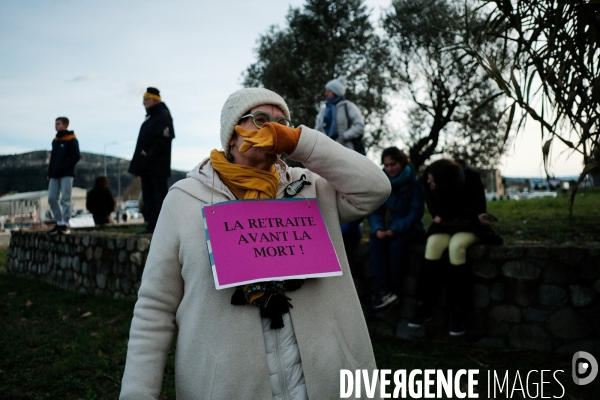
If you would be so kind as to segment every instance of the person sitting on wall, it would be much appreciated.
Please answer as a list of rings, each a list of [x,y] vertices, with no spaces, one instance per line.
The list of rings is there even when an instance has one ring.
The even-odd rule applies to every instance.
[[[502,238],[496,234],[492,228],[495,217],[487,213],[485,193],[479,173],[475,170],[449,159],[442,159],[434,162],[427,167],[421,180],[424,187],[426,204],[433,220],[427,232],[427,243],[417,284],[417,305],[414,316],[407,326],[414,328],[420,327],[433,316],[432,308],[443,280],[447,282],[447,303],[451,314],[449,334],[454,337],[465,334],[466,315],[472,304],[472,291],[470,267],[466,255],[468,248],[475,243],[502,244]],[[442,256],[448,253],[448,259]]]
[[[413,241],[421,237],[425,231],[421,221],[424,211],[424,199],[423,190],[419,182],[416,169],[409,161],[408,156],[396,147],[390,147],[383,150],[381,160],[392,187],[392,192],[384,204],[369,216],[369,221],[371,233],[369,242],[371,265],[375,287],[375,300],[373,304],[373,309],[382,309],[396,301],[400,293],[402,273],[407,261],[407,247]]]
[[[102,226],[111,223],[111,215],[115,208],[115,200],[110,189],[108,177],[100,176],[96,178],[94,186],[87,194],[86,199],[86,209],[91,212],[96,226]]]

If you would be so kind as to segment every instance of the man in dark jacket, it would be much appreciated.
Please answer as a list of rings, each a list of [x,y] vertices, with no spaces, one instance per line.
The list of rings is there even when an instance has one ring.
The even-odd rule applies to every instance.
[[[69,120],[65,117],[58,117],[55,122],[55,127],[57,132],[52,144],[52,148],[47,176],[49,182],[48,197],[48,201],[56,223],[55,227],[47,233],[51,235],[55,235],[59,233],[66,234],[70,234],[68,222],[71,215],[71,195],[74,177],[75,177],[75,166],[80,159],[80,154],[78,142],[73,131],[68,131]]]
[[[148,227],[141,233],[153,233],[162,204],[168,190],[168,178],[171,172],[170,168],[171,156],[171,141],[175,137],[172,119],[168,107],[162,102],[158,89],[149,86],[143,98],[143,103],[147,112],[146,119],[140,129],[135,151],[128,172],[141,177],[142,192],[145,209],[144,216]]]

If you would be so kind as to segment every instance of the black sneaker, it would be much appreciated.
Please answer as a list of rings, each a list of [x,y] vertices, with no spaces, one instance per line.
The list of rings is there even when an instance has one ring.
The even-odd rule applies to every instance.
[[[398,299],[398,296],[392,292],[385,294],[383,294],[377,297],[374,304],[374,309],[381,309],[386,307],[394,302]]]
[[[59,225],[55,225],[51,230],[47,232],[48,235],[53,236],[58,234],[61,228]]]
[[[59,233],[61,234],[70,235],[71,233],[70,228],[68,226],[62,225],[61,227],[60,225]]]
[[[457,309],[453,311],[451,316],[450,323],[449,336],[461,336],[466,333],[465,324],[465,314],[463,310]]]
[[[424,323],[432,319],[433,317],[433,313],[430,307],[420,300],[417,304],[413,318],[411,318],[408,324],[408,327],[413,328],[418,328],[422,327]]]

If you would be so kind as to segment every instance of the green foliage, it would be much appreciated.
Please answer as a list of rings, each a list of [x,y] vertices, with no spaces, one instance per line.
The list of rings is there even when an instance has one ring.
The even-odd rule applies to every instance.
[[[585,165],[581,174],[580,181],[590,172],[600,169],[600,162],[594,159],[593,154],[600,146],[600,49],[600,0],[551,1],[547,0],[480,0],[480,6],[488,15],[482,30],[475,32],[471,29],[468,16],[461,20],[458,29],[463,32],[463,39],[460,44],[465,56],[472,57],[495,82],[499,90],[512,102],[511,114],[517,106],[522,112],[516,130],[523,128],[525,117],[531,117],[540,124],[542,139],[547,139],[542,150],[547,170],[552,139],[559,140],[573,152],[581,155]],[[504,46],[494,49],[486,48],[483,43],[501,40]],[[474,41],[469,39],[472,35],[479,38]]]
[[[330,80],[340,76],[346,77],[348,81],[346,97],[357,104],[364,116],[367,126],[367,146],[377,143],[389,134],[385,129],[383,118],[389,107],[384,97],[388,87],[388,77],[389,57],[384,44],[375,34],[368,18],[367,10],[361,0],[307,0],[305,7],[288,10],[286,28],[271,27],[269,31],[259,38],[256,50],[257,62],[249,66],[244,75],[244,86],[249,87],[261,86],[275,91],[285,99],[292,113],[293,125],[314,126],[317,114],[324,99],[324,86]]]
[[[391,9],[384,15],[382,22],[393,53],[392,77],[397,88],[411,100],[412,104],[408,113],[409,129],[405,139],[408,144],[411,161],[418,167],[425,163],[431,156],[442,152],[464,160],[474,167],[488,167],[496,164],[503,151],[505,143],[501,121],[502,115],[498,98],[491,98],[493,91],[491,80],[473,58],[455,46],[461,37],[456,33],[454,20],[462,18],[465,13],[471,13],[470,25],[471,35],[479,32],[483,23],[483,15],[473,12],[471,3],[453,0],[393,0]]]

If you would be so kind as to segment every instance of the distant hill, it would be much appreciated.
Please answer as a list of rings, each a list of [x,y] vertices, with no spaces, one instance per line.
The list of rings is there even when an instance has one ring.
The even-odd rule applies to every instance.
[[[0,195],[15,191],[24,192],[46,190],[48,186],[46,178],[47,170],[50,157],[50,151],[35,151],[26,153],[11,155],[0,155]],[[97,176],[104,175],[104,155],[85,152],[81,152],[81,159],[76,167],[76,174],[73,186],[87,189],[91,189]],[[128,173],[129,160],[110,156],[106,156],[107,173],[113,194],[117,197],[118,191],[119,167],[120,165],[121,193],[128,193],[132,196],[136,196],[140,189],[126,191],[131,185],[132,189],[140,184],[134,184],[134,176]],[[173,170],[169,182],[169,186],[181,179],[185,178],[186,172]]]

